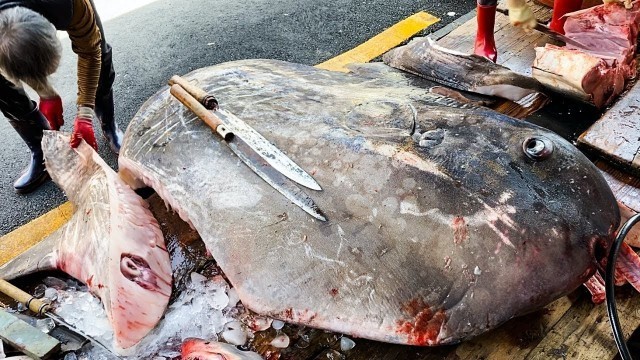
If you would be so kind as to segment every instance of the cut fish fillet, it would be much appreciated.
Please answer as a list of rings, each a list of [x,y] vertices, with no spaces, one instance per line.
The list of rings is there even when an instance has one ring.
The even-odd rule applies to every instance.
[[[54,182],[60,186],[75,207],[74,215],[67,224],[50,236],[0,269],[0,276],[9,279],[43,270],[59,269],[86,284],[92,293],[101,299],[114,330],[114,349],[121,353],[135,345],[155,327],[166,309],[172,289],[172,276],[169,257],[159,225],[149,210],[146,202],[127,186],[93,149],[84,142],[75,151],[69,147],[69,137],[60,133],[47,131],[42,142],[47,168]]]

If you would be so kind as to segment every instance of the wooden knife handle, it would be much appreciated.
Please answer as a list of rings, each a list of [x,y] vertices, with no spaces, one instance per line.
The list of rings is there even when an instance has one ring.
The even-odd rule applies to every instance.
[[[177,75],[173,75],[168,82],[170,86],[175,84],[179,85],[190,94],[199,102],[206,108],[214,111],[218,109],[218,103],[217,99],[213,96],[207,93],[202,89],[194,85],[185,79]]]
[[[219,118],[212,112],[207,109],[195,98],[189,93],[179,84],[173,84],[170,89],[170,93],[194,113],[225,140],[229,140],[233,137],[233,133],[230,132]]]
[[[3,279],[0,279],[0,292],[1,292],[19,302],[25,305],[33,312],[37,314],[41,315],[50,309],[49,305],[31,295],[15,286]]]

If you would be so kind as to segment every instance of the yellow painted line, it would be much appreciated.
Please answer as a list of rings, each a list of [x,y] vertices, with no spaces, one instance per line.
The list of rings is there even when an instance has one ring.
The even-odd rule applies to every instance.
[[[354,63],[366,63],[399,45],[414,35],[432,25],[440,21],[440,19],[426,12],[419,12],[403,20],[355,48],[333,58],[316,66],[318,68],[335,71],[348,72],[347,65]]]
[[[16,256],[22,253],[42,240],[59,228],[69,220],[73,213],[73,207],[71,203],[67,202],[7,234],[0,238],[0,264],[4,264]]]
[[[335,71],[348,72],[346,66],[351,63],[366,63],[379,56],[402,43],[414,35],[439,21],[439,19],[425,12],[419,12],[403,20],[364,43],[349,51],[316,66],[318,68]],[[19,255],[51,234],[67,222],[72,216],[72,203],[67,202],[62,205],[35,219],[0,238],[0,265]]]

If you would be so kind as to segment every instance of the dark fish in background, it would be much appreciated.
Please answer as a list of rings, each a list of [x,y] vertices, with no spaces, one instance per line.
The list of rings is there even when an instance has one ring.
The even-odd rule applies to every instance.
[[[530,112],[534,112],[548,103],[549,99],[545,94],[543,85],[535,79],[527,76],[521,75],[478,55],[460,53],[440,46],[433,40],[429,38],[416,38],[407,45],[392,49],[383,56],[384,63],[390,66],[425,78],[448,87],[464,91],[503,98],[512,101],[525,108]]]

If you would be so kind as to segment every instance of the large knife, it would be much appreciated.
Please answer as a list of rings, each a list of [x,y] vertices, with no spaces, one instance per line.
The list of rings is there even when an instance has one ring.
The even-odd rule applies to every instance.
[[[538,20],[536,20],[536,25],[533,29],[541,33],[546,35],[550,38],[556,41],[571,45],[579,49],[588,49],[587,46],[579,42],[564,35],[553,30],[546,25],[542,23]],[[497,11],[507,16],[509,15],[509,9],[504,9],[498,8]]]
[[[291,201],[315,218],[322,221],[326,221],[326,217],[310,197],[294,184],[289,183],[286,178],[245,142],[241,134],[235,134],[223,123],[221,119],[212,112],[205,108],[201,103],[178,84],[173,84],[170,89],[170,93],[193,112],[219,135],[236,155],[250,168],[265,181]]]
[[[212,95],[207,93],[202,89],[194,85],[180,76],[174,75],[169,81],[169,85],[178,84],[207,109],[215,112],[230,131],[240,137],[267,162],[278,171],[290,179],[308,188],[315,190],[322,190],[320,186],[313,178],[269,141],[239,118],[229,112],[219,109],[217,100]]]
[[[57,326],[61,326],[75,334],[91,342],[95,346],[97,346],[108,352],[113,358],[118,359],[122,358],[115,354],[111,349],[99,341],[76,328],[67,322],[61,317],[51,311],[50,305],[38,299],[3,279],[0,279],[0,292],[23,304],[33,312],[40,316],[45,316],[51,318]]]

